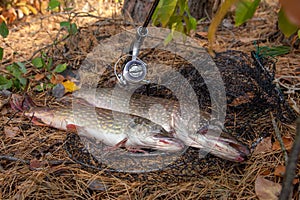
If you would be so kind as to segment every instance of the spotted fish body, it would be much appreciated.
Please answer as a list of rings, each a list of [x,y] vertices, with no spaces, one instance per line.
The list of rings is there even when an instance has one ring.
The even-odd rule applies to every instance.
[[[72,130],[76,129],[80,130],[79,132],[91,138],[95,138],[96,140],[100,141],[109,146],[123,146],[127,148],[148,148],[165,151],[173,152],[182,150],[184,148],[184,144],[179,140],[168,136],[166,131],[161,126],[156,124],[151,121],[134,115],[130,115],[101,108],[96,108],[89,106],[76,104],[78,105],[76,107],[60,108],[51,108],[34,107],[24,113],[25,115],[31,117],[33,116],[35,120],[39,120],[42,123],[61,130]]]
[[[148,119],[162,126],[167,131],[173,132],[175,138],[182,140],[187,146],[191,146],[196,148],[200,148],[222,158],[233,161],[240,162],[244,161],[249,153],[250,153],[247,147],[242,144],[225,132],[222,131],[220,127],[209,125],[210,115],[209,113],[203,112],[199,113],[195,118],[200,116],[200,123],[197,123],[195,127],[189,128],[190,121],[193,121],[193,117],[189,119],[184,119],[181,117],[180,106],[177,101],[160,98],[134,94],[131,96],[130,101],[126,100],[128,96],[125,91],[114,92],[113,89],[102,88],[98,91],[81,90],[73,95],[75,96],[84,99],[92,105],[98,107],[114,110],[120,112],[128,113]],[[159,108],[155,110],[155,105],[161,105],[165,112],[161,112]],[[212,134],[205,134],[209,131]],[[148,111],[154,108],[151,112]]]

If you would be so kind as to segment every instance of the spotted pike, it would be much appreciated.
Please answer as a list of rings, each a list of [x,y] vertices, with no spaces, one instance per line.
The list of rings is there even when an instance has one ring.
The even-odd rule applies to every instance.
[[[172,100],[135,94],[128,96],[128,92],[120,90],[116,92],[112,89],[102,88],[96,91],[84,90],[82,89],[73,94],[75,97],[84,99],[92,105],[98,107],[109,109],[120,112],[131,114],[145,118],[154,122],[162,126],[166,130],[173,133],[175,137],[183,141],[186,145],[202,149],[224,159],[232,161],[240,162],[244,161],[249,154],[250,153],[247,147],[239,142],[227,133],[222,131],[220,127],[209,124],[210,114],[205,112],[200,112],[200,122],[196,125],[201,128],[193,127],[192,130],[188,127],[192,118],[187,120],[182,118],[179,102]],[[213,134],[207,134],[208,131]]]
[[[125,147],[129,150],[139,151],[143,148],[147,148],[171,152],[179,151],[183,149],[185,146],[180,140],[172,137],[169,137],[167,132],[160,126],[149,120],[136,116],[118,112],[113,112],[109,110],[101,108],[95,108],[87,105],[81,101],[76,101],[77,107],[56,108],[38,107],[31,107],[28,111],[24,111],[24,115],[29,116],[36,125],[46,125],[63,130],[73,130],[78,129],[78,132],[103,143],[109,146],[116,147]],[[13,108],[21,109],[23,108],[15,103],[11,103]]]

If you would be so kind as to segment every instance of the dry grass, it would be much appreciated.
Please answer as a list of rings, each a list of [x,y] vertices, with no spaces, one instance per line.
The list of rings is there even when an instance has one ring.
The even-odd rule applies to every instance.
[[[254,189],[255,178],[259,175],[263,175],[268,179],[278,183],[282,183],[282,178],[274,176],[274,170],[279,164],[284,165],[283,151],[271,151],[252,155],[249,160],[242,164],[231,163],[212,156],[203,159],[187,160],[187,164],[191,162],[191,166],[178,168],[182,171],[170,168],[163,171],[140,174],[112,173],[105,169],[98,170],[83,166],[70,159],[65,149],[65,145],[67,133],[47,127],[33,126],[29,119],[14,113],[7,105],[1,110],[0,120],[1,124],[0,141],[0,199],[146,199],[257,199]],[[53,41],[58,32],[57,22],[67,18],[66,14],[46,17],[30,19],[33,23],[21,23],[16,26],[8,38],[1,44],[6,50],[4,61],[8,63],[29,59],[33,53]],[[85,24],[80,35],[67,40],[61,45],[45,48],[53,57],[56,63],[67,62],[72,68],[77,68],[86,55],[98,41],[97,36],[109,36],[131,27],[122,20],[114,19],[94,18],[87,16],[83,18],[79,17],[74,19],[92,23],[89,25]],[[269,36],[275,32],[276,7],[262,6],[256,16],[245,25],[238,28],[223,28],[218,32],[216,50],[221,51],[228,49],[235,49],[249,53],[254,49],[253,40],[262,40],[264,46],[281,45],[282,40],[278,39],[271,41]],[[247,136],[244,140],[249,146],[265,134],[270,135],[274,142],[276,138],[269,113],[268,112],[253,120],[251,116],[246,116],[235,113],[230,129],[235,130],[239,125],[250,123],[250,128],[240,138]],[[300,57],[299,50],[294,49],[290,54],[278,57],[276,77],[291,76],[295,78],[281,82],[290,87],[299,83],[300,63]],[[28,91],[40,106],[57,106],[57,101],[47,92],[36,94],[32,91]],[[300,93],[289,91],[285,95],[289,103],[299,115],[300,103]],[[295,127],[293,123],[278,122],[279,129],[282,135],[295,136]],[[19,127],[19,132],[13,137],[8,137],[4,134],[3,127]],[[68,46],[70,50],[68,56],[63,59],[64,46]],[[202,39],[196,38],[201,45],[207,46],[207,38]],[[196,157],[197,151],[190,150],[189,152],[192,158]],[[199,27],[198,33],[205,29],[205,24]],[[57,38],[61,38],[66,33],[59,33]],[[295,191],[294,195],[295,199],[300,199]],[[190,156],[186,155],[181,163]],[[294,189],[299,191],[297,183]],[[37,160],[38,165],[33,163]],[[0,69],[3,70],[4,64]]]

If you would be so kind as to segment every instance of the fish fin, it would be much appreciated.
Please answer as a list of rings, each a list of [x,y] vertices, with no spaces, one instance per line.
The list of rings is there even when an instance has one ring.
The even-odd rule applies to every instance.
[[[133,153],[141,153],[148,154],[148,152],[144,150],[140,149],[142,148],[129,146],[125,148],[127,149],[126,150]]]
[[[128,140],[128,138],[125,138],[119,142],[114,146],[105,148],[105,150],[110,151],[112,151],[124,146],[125,146],[125,144]]]
[[[29,94],[24,94],[23,96],[16,94],[12,94],[10,101],[11,108],[17,111],[21,111],[28,110],[33,107],[36,107],[35,103],[33,101],[28,95]]]
[[[48,125],[43,123],[43,122],[38,121],[38,118],[37,118],[33,116],[31,120],[32,123],[39,126],[48,126]]]
[[[17,94],[12,94],[11,98],[10,99],[10,104],[12,109],[16,111],[23,111],[24,109],[23,110],[22,106],[24,99],[23,97]]]
[[[73,132],[76,132],[77,130],[76,125],[74,124],[68,124],[66,125],[67,131]]]

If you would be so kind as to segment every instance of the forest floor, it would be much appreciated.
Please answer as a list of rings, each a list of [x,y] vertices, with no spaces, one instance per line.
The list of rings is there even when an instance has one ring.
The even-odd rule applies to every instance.
[[[76,136],[53,128],[33,125],[30,119],[15,113],[2,97],[0,107],[0,199],[185,199],[275,199],[280,190],[286,161],[283,150],[278,143],[278,136],[275,132],[280,132],[285,147],[289,152],[295,136],[295,123],[290,120],[281,120],[276,113],[281,112],[290,112],[285,110],[276,110],[281,106],[275,107],[249,104],[244,113],[240,108],[233,108],[228,115],[232,121],[227,123],[226,128],[232,131],[235,136],[251,148],[251,154],[248,160],[242,163],[236,163],[228,161],[209,155],[204,158],[193,158],[198,156],[198,152],[190,148],[182,159],[171,167],[162,171],[137,174],[111,172],[90,161],[84,162],[84,158],[71,159],[69,155],[74,152],[71,146],[80,153],[87,155],[77,144]],[[136,28],[136,24],[120,15],[120,5],[116,4],[94,5],[88,6],[78,0],[77,10],[70,12],[59,12],[46,15],[30,15],[9,25],[9,36],[2,40],[0,46],[4,48],[4,55],[0,68],[1,74],[9,74],[5,67],[13,63],[23,62],[28,70],[24,76],[30,81],[26,91],[39,106],[57,107],[62,103],[53,97],[49,88],[38,92],[33,89],[38,85],[52,83],[56,81],[45,78],[50,72],[35,68],[31,62],[33,58],[41,56],[41,51],[53,59],[53,66],[65,63],[73,70],[77,70],[85,59],[101,41],[121,32]],[[276,68],[274,81],[284,94],[285,100],[296,115],[300,116],[300,95],[299,91],[300,73],[300,61],[299,38],[297,42],[295,37],[285,39],[278,30],[276,26],[278,5],[263,3],[253,18],[240,27],[234,27],[233,21],[230,16],[224,20],[217,33],[214,49],[217,53],[229,50],[242,51],[248,55],[249,63],[251,59],[251,51],[258,51],[254,41],[261,46],[293,46],[288,54],[276,56]],[[207,37],[208,20],[201,21],[192,36],[198,45],[206,48],[208,44]],[[60,29],[60,22],[71,20],[77,25],[79,31],[75,35],[68,36],[68,31]],[[300,163],[298,163],[297,175],[294,180],[293,198],[299,200],[300,183]],[[166,54],[160,54],[152,57],[167,62],[173,59]],[[238,130],[243,130],[246,132],[238,134]],[[261,112],[254,112],[261,108]],[[182,168],[182,164],[189,165]],[[189,160],[188,156],[195,160]]]

